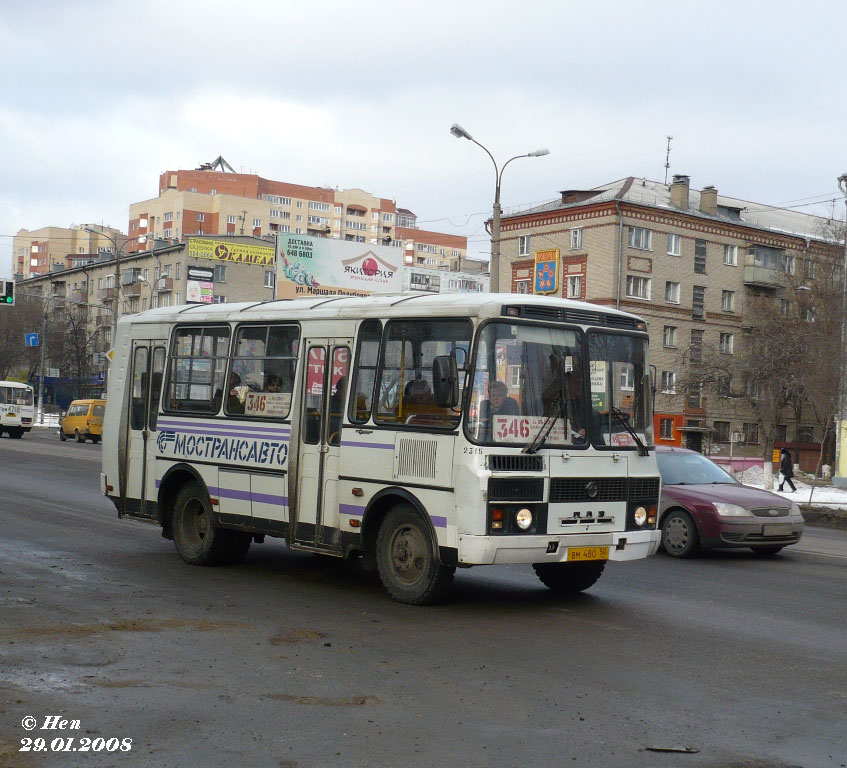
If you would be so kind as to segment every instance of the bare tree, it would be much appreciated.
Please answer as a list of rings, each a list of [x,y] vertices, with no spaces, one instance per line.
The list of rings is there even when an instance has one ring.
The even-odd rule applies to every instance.
[[[7,379],[15,375],[29,380],[37,369],[39,361],[39,348],[25,346],[25,337],[26,333],[41,332],[43,318],[40,300],[18,295],[15,305],[0,307],[0,379]]]

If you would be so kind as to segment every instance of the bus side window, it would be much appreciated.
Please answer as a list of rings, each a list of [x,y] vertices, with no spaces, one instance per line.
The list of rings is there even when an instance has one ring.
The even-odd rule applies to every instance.
[[[351,390],[352,394],[350,401],[348,417],[351,423],[365,423],[370,419],[373,406],[374,384],[376,376],[382,332],[382,323],[378,320],[366,320],[360,325],[356,350],[356,355]]]

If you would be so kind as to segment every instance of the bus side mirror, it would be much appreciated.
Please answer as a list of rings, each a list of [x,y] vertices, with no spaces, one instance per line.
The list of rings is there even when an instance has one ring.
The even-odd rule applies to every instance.
[[[440,407],[447,407],[452,408],[457,406],[459,400],[458,369],[456,358],[451,355],[444,355],[433,358],[433,391],[436,403]]]

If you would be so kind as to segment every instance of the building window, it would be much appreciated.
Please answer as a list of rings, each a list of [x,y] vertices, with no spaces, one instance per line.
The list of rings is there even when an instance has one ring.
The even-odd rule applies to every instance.
[[[724,311],[733,312],[735,309],[734,305],[734,301],[735,291],[722,290],[722,308]]]
[[[570,249],[573,250],[581,249],[583,241],[583,228],[575,228],[570,230]]]
[[[530,284],[529,280],[519,280],[515,282],[515,293],[520,294],[530,294],[529,288]]]
[[[519,256],[526,256],[530,255],[530,243],[531,235],[526,235],[524,236],[519,236],[518,241],[519,248],[518,253]]]
[[[677,234],[667,234],[667,251],[668,255],[679,256],[681,252],[681,236]]]
[[[730,333],[720,333],[720,352],[727,354],[733,354],[734,350],[734,334]]]
[[[705,274],[706,272],[706,241],[701,239],[695,239],[694,273]]]
[[[730,434],[730,422],[726,421],[713,421],[713,441],[723,443],[729,442]]]
[[[775,442],[786,442],[787,438],[787,426],[783,424],[784,425],[777,425],[775,435]]]
[[[719,376],[717,379],[716,385],[718,396],[723,397],[731,397],[731,376]]]
[[[259,218],[254,218],[253,221],[253,227],[256,228],[260,228],[262,225],[262,220]]]
[[[181,267],[181,262],[180,264],[179,262],[175,264],[175,279],[178,280],[180,279]]]
[[[807,279],[814,279],[816,274],[816,262],[810,259],[806,259],[805,264],[805,275]]]
[[[219,304],[222,303],[226,303],[226,297],[221,295],[217,295],[213,296],[213,303]]]
[[[759,431],[757,423],[743,423],[743,431],[745,435],[745,442],[748,444],[759,444]]]
[[[203,213],[198,213],[197,216],[196,221],[199,222],[205,222],[205,214]]]
[[[676,388],[675,371],[662,371],[661,384],[661,392],[665,394],[676,394]]]
[[[800,443],[814,443],[814,427],[805,425],[806,426],[798,426],[796,432],[796,441]]]
[[[327,203],[313,202],[313,201],[308,203],[308,208],[312,210],[328,212],[331,210],[331,205]]]
[[[794,254],[784,254],[784,270],[786,274],[791,275],[795,275],[795,264],[796,262]]]
[[[651,250],[652,238],[652,232],[651,230],[639,227],[630,227],[629,230],[628,243],[630,247],[646,250]]]
[[[271,270],[264,270],[264,287],[269,288],[274,288],[274,272]]]
[[[689,388],[687,403],[689,408],[701,408],[701,383],[692,383]]]
[[[628,274],[627,278],[626,289],[626,297],[650,300],[650,278],[632,276]]]
[[[737,246],[733,245],[724,245],[724,265],[737,266]]]
[[[383,213],[383,221],[387,223],[392,223],[393,221],[393,214],[391,213]]]
[[[219,282],[223,283],[226,282],[226,272],[227,266],[223,264],[214,265],[214,282]]]
[[[664,326],[663,335],[663,346],[669,348],[676,348],[677,327],[673,326]]]
[[[662,418],[660,421],[660,438],[666,440],[673,440],[673,419],[669,418]]]
[[[680,282],[666,282],[665,295],[665,301],[668,303],[680,304]]]
[[[582,295],[582,276],[568,276],[568,289],[567,297],[579,299]]]
[[[705,313],[705,286],[693,286],[692,299],[692,319],[704,319]]]
[[[702,359],[702,348],[704,331],[699,329],[692,329],[691,332],[690,353],[689,358],[691,363],[699,363]]]

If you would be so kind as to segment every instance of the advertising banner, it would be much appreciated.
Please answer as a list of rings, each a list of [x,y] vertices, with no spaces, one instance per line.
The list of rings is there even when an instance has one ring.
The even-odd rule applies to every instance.
[[[277,241],[278,254],[277,265],[277,298],[293,298],[313,296],[334,296],[338,295],[365,296],[375,293],[398,292],[402,290],[401,270],[402,250],[398,248],[299,235],[280,234]]]
[[[261,246],[221,240],[192,238],[188,240],[187,257],[192,258],[207,259],[228,262],[246,263],[261,266],[273,266],[275,253],[273,245]]]
[[[213,303],[214,289],[214,270],[210,268],[204,268],[189,266],[187,270],[186,293],[186,303]]]

